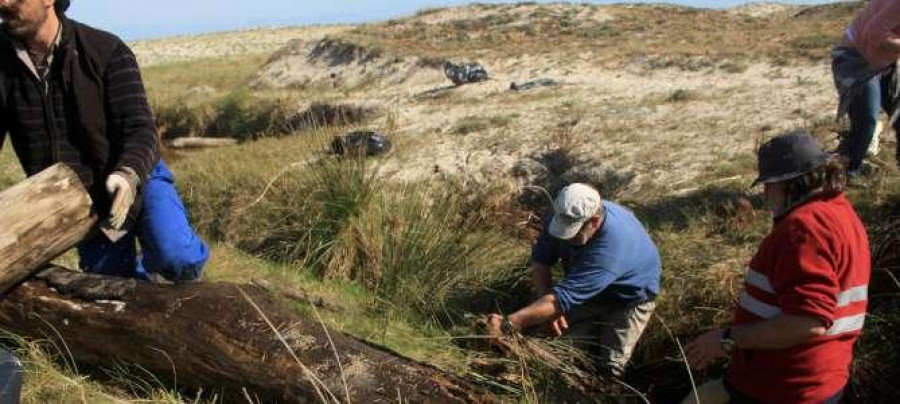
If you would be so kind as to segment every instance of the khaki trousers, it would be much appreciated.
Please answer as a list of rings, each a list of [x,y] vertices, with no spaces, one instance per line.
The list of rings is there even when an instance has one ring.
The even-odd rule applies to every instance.
[[[651,317],[656,305],[653,301],[631,304],[594,304],[588,303],[572,310],[567,316],[570,327],[568,333],[564,336],[575,346],[589,352],[596,357],[600,370],[607,372],[614,376],[618,377],[622,375],[635,347]]]

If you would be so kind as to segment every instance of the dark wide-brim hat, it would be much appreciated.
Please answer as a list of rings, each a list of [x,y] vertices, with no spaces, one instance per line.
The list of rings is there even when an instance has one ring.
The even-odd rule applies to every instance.
[[[805,132],[797,131],[780,135],[770,140],[761,146],[758,153],[758,169],[759,175],[753,183],[752,187],[762,183],[768,183],[784,181],[799,177],[814,170],[824,164],[831,158],[831,154],[824,152],[818,141],[811,135]]]
[[[72,0],[55,0],[54,7],[58,12],[65,12],[69,8],[71,1]]]

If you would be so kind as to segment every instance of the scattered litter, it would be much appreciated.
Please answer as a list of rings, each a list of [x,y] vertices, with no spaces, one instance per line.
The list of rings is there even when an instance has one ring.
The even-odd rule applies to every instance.
[[[524,91],[540,87],[553,87],[561,85],[557,80],[549,78],[543,78],[539,79],[525,82],[512,82],[510,86],[510,90],[517,91]]]
[[[465,84],[485,81],[489,79],[489,76],[485,68],[481,65],[477,63],[471,63],[455,64],[449,61],[444,64],[444,70],[445,76],[453,82],[457,86]]]
[[[333,153],[342,156],[350,153],[363,154],[367,156],[376,156],[386,153],[392,149],[392,141],[386,136],[373,131],[355,131],[342,136],[336,136],[332,141],[330,146]]]

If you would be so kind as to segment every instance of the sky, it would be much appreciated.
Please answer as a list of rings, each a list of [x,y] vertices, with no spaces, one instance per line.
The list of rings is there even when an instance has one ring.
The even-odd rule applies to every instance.
[[[147,1],[125,0],[72,0],[72,5],[67,14],[72,18],[114,33],[127,40],[135,40],[252,28],[380,21],[413,13],[422,8],[460,5],[472,2],[463,0],[255,0],[248,1],[224,0],[157,0]],[[729,7],[748,2],[739,0],[668,0],[674,3],[702,7]],[[804,4],[833,2],[833,0],[782,0],[781,3]],[[588,2],[600,4],[618,2],[644,2],[624,0],[601,0]],[[505,3],[508,1],[480,0],[481,3]]]

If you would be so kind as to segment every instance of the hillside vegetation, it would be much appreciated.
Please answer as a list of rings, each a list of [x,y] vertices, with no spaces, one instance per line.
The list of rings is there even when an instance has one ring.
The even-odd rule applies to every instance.
[[[587,181],[637,213],[660,248],[664,263],[663,291],[655,317],[640,344],[625,380],[632,389],[611,385],[609,395],[593,400],[641,400],[635,390],[654,402],[671,402],[686,394],[691,384],[678,344],[730,320],[746,264],[770,226],[770,216],[749,186],[755,174],[755,150],[762,141],[786,129],[807,128],[833,148],[841,131],[832,124],[836,103],[828,51],[861,4],[853,2],[811,7],[761,4],[718,11],[662,5],[485,5],[425,10],[406,18],[364,25],[261,30],[133,43],[144,68],[143,72],[164,141],[177,137],[236,137],[243,143],[231,148],[166,154],[195,224],[214,247],[207,280],[262,285],[282,294],[311,296],[326,323],[353,335],[470,377],[508,402],[556,402],[572,393],[557,380],[562,371],[535,357],[504,358],[482,348],[470,323],[476,314],[512,309],[526,301],[529,246],[549,201],[541,189],[553,194],[567,181]],[[872,159],[878,171],[868,187],[850,191],[871,233],[876,269],[871,311],[856,358],[851,395],[862,402],[889,402],[900,397],[896,386],[900,311],[897,244],[900,185],[893,136],[886,134],[881,154]],[[168,402],[216,402],[215,392],[181,391],[134,372],[81,375],[54,345],[21,343],[23,355],[30,357],[27,402],[96,402],[95,397]],[[386,156],[338,159],[326,152],[332,136],[356,129],[373,129],[389,134],[396,145]],[[492,81],[452,88],[440,68],[445,61],[480,61],[492,75]],[[7,147],[0,156],[0,187],[21,178]],[[510,92],[510,82],[552,78],[560,85]],[[538,340],[549,351],[567,358],[575,354],[551,340]],[[690,377],[696,382],[719,375],[721,368]],[[299,310],[311,310],[308,304],[290,303]]]

